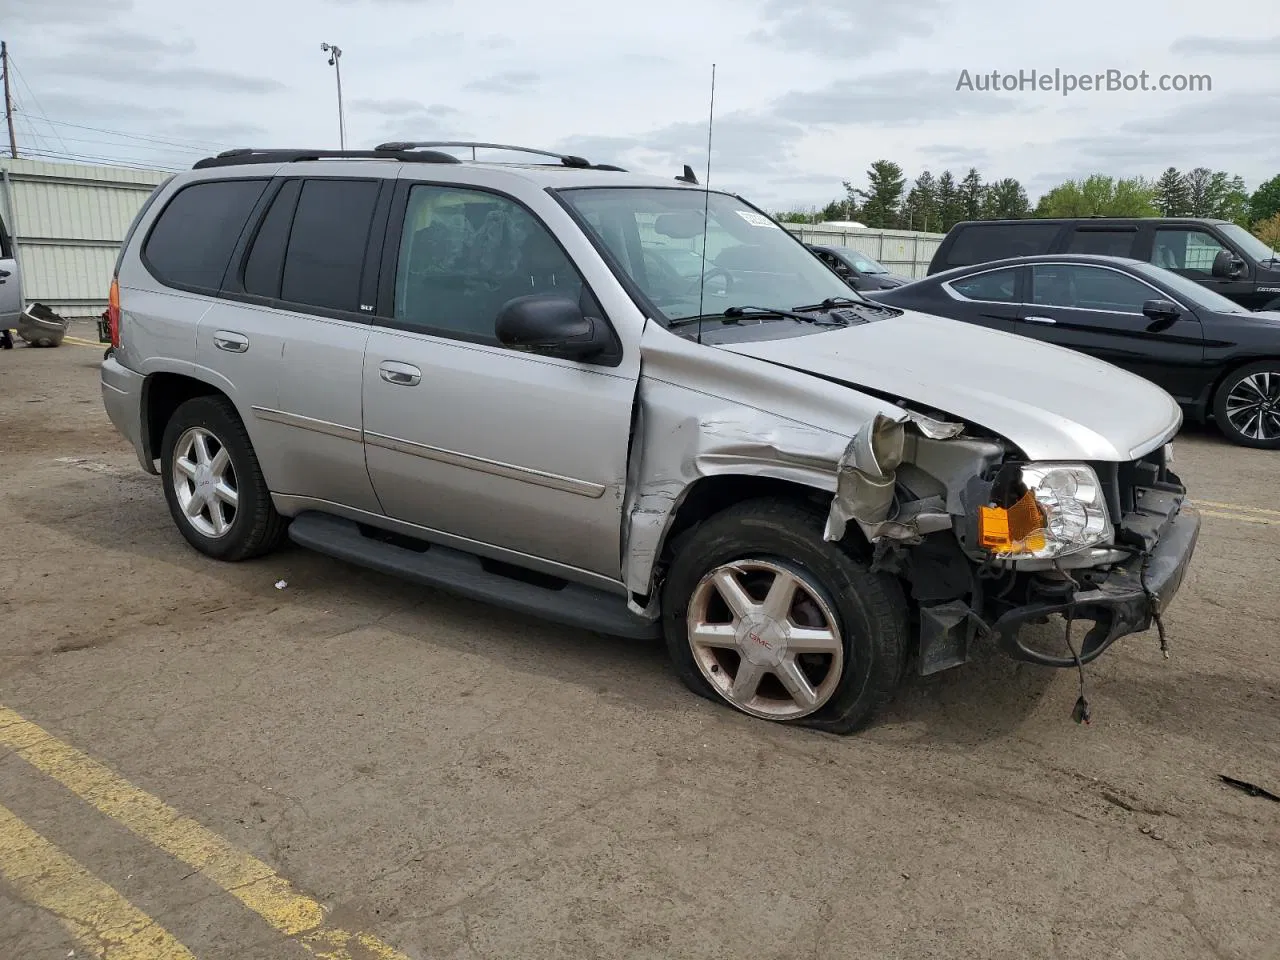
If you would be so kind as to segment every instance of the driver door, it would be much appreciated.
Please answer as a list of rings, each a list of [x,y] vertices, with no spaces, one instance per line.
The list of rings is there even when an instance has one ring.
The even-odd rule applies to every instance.
[[[495,337],[495,319],[502,304],[517,296],[550,292],[578,300],[595,316],[604,316],[571,260],[541,221],[517,200],[493,191],[422,183],[402,183],[390,226],[399,236],[393,302],[381,305],[366,348],[363,382],[364,436],[368,471],[386,515],[457,538],[472,552],[519,554],[617,580],[621,575],[621,531],[629,438],[639,371],[634,355],[614,365],[560,359],[504,347]]]
[[[1249,262],[1217,235],[1206,230],[1188,227],[1161,227],[1155,231],[1151,259],[1152,263],[1188,278],[1237,303],[1245,303],[1254,290],[1255,283]],[[1215,277],[1212,272],[1214,260],[1223,250],[1244,262],[1241,273],[1238,278]]]

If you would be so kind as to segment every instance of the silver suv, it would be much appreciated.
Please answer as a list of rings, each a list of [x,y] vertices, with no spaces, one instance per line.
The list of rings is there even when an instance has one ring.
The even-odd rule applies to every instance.
[[[459,161],[453,143],[394,143],[368,151],[235,151],[204,160],[159,187],[129,231],[111,289],[114,354],[101,365],[104,405],[148,472],[160,474],[177,529],[200,553],[231,562],[265,554],[284,538],[348,561],[588,630],[634,637],[664,636],[678,675],[696,692],[757,717],[850,733],[891,696],[908,667],[927,674],[963,663],[990,637],[1020,659],[1073,669],[1094,659],[1118,637],[1149,629],[1177,590],[1196,544],[1200,521],[1169,465],[1169,442],[1182,422],[1177,403],[1149,382],[1072,351],[864,300],[775,221],[740,197],[698,185],[690,170],[671,181],[530,149],[533,163]],[[1067,620],[1066,641],[1048,648],[1019,628],[1060,615]],[[1070,640],[1071,620],[1091,621],[1078,643]]]

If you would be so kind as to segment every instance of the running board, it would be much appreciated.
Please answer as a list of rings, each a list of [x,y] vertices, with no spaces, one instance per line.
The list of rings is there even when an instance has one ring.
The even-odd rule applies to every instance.
[[[360,525],[347,519],[309,510],[294,518],[289,527],[289,538],[301,546],[364,567],[531,616],[590,631],[636,639],[649,639],[661,636],[660,622],[646,620],[630,611],[623,598],[578,584],[555,580],[556,586],[543,586],[485,569],[481,557],[437,544],[416,543],[421,549],[415,549],[365,535]]]

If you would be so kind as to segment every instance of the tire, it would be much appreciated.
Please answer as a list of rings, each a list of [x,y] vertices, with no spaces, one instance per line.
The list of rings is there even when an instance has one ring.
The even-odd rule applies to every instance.
[[[181,403],[165,426],[161,446],[161,471],[166,497],[173,520],[186,540],[203,555],[225,561],[241,561],[265,554],[280,544],[288,522],[277,513],[245,427],[230,401],[220,396],[202,396]],[[203,460],[207,461],[208,471],[191,470]],[[221,452],[226,454],[226,467],[218,468]],[[186,508],[184,501],[192,504],[193,513]],[[235,494],[233,505],[228,490]]]
[[[683,534],[674,545],[673,560],[662,588],[663,626],[670,656],[680,678],[695,693],[753,716],[847,735],[864,726],[893,695],[901,681],[910,634],[907,600],[897,579],[876,573],[840,545],[823,541],[824,516],[797,503],[776,499],[758,499],[735,505]],[[715,579],[727,571],[757,604],[771,586],[789,575],[798,584],[796,604],[786,607],[785,627],[779,629],[777,619],[758,619],[766,604],[749,617],[733,616]],[[765,673],[751,700],[735,695],[735,685],[750,661],[749,678]],[[797,664],[809,683],[803,697],[794,694]],[[804,642],[815,652],[805,652],[799,661],[792,647]],[[702,624],[699,643],[690,642],[692,623]],[[752,689],[750,680],[741,689]]]
[[[1219,386],[1214,399],[1214,416],[1217,427],[1231,441],[1239,445],[1260,449],[1280,449],[1280,360],[1263,360],[1242,367],[1230,373]],[[1252,416],[1256,411],[1258,418]]]

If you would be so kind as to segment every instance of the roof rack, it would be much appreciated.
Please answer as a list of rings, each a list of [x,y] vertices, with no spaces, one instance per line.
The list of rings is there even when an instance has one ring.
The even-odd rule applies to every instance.
[[[323,159],[388,159],[411,162],[455,164],[461,162],[457,157],[443,152],[385,149],[380,147],[373,150],[336,150],[268,149],[239,148],[221,152],[215,156],[202,159],[193,164],[193,169],[198,169],[245,164],[270,163],[282,163]]]
[[[562,154],[555,152],[512,145],[467,141],[394,141],[378,145],[377,150],[382,151],[408,152],[420,149],[441,148],[470,148],[472,152],[472,161],[476,159],[475,150],[479,148],[503,150],[551,158],[559,161],[561,165],[574,168],[626,172],[623,168],[609,164],[594,164],[580,156]]]

